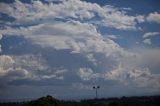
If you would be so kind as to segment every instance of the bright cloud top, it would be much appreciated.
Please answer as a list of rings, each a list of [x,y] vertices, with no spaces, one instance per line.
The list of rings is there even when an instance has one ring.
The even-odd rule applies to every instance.
[[[65,19],[68,18],[69,20],[73,19],[77,20],[77,19],[82,21],[85,20],[92,20],[94,21],[90,21],[93,23],[103,25],[105,26],[123,30],[130,30],[137,29],[136,25],[139,23],[144,22],[144,17],[140,15],[134,16],[128,16],[124,10],[119,10],[119,9],[109,5],[102,7],[96,4],[89,3],[80,1],[81,0],[65,0],[61,3],[57,4],[49,3],[51,4],[43,4],[42,2],[38,1],[32,1],[32,3],[30,4],[26,4],[16,0],[14,4],[10,4],[10,5],[2,3],[1,4],[1,12],[4,13],[8,14],[16,19],[16,24],[29,23],[34,23],[44,21],[50,20],[49,21],[53,20],[53,22],[55,18]],[[96,21],[94,19],[97,17],[101,17],[99,19],[95,19],[99,21]]]

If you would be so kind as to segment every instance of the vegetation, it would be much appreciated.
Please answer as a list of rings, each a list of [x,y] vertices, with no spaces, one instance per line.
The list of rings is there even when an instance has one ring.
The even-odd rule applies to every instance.
[[[35,100],[28,102],[14,103],[0,103],[0,106],[61,106],[59,101],[51,96],[45,96],[47,97],[42,97],[36,100]]]
[[[126,97],[116,98],[112,98],[104,99],[106,98],[98,99],[93,99],[78,101],[80,102],[74,101],[60,101],[56,99],[51,96],[48,96],[40,98],[39,99],[28,102],[14,103],[0,103],[0,106],[160,106],[160,96],[150,96],[134,97]]]

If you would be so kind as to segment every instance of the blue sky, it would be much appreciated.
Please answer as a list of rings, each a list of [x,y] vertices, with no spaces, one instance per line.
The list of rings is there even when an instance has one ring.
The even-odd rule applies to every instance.
[[[99,97],[113,97],[128,96],[151,95],[155,95],[160,94],[160,70],[159,72],[160,55],[160,4],[159,0],[146,1],[146,0],[135,1],[131,0],[68,0],[45,0],[41,1],[15,0],[1,0],[0,3],[0,96],[0,100],[22,100],[27,98],[34,99],[48,94],[54,96],[59,99],[75,99],[93,98],[95,97],[95,93],[92,87],[98,85],[101,87],[99,91]]]

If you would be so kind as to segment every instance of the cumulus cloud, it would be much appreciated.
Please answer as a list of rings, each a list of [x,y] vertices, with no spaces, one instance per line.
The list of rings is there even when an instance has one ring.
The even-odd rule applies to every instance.
[[[38,55],[38,57],[34,55],[29,54],[27,55],[16,56],[2,55],[0,57],[0,79],[1,79],[5,80],[2,82],[6,84],[6,83],[11,82],[16,80],[20,80],[24,79],[33,80],[52,79],[50,78],[59,79],[63,79],[63,73],[67,72],[65,71],[67,70],[59,69],[55,69],[51,68],[47,65],[45,63]]]
[[[144,21],[144,17],[140,15],[136,16],[130,16],[123,10],[122,12],[122,10],[109,5],[102,7],[100,5],[96,4],[89,3],[84,1],[76,0],[65,0],[61,3],[57,4],[52,3],[46,4],[44,4],[40,1],[32,1],[32,4],[28,4],[20,2],[21,1],[16,0],[14,3],[9,5],[10,4],[1,3],[0,5],[1,9],[0,10],[1,12],[9,15],[10,16],[14,17],[16,20],[15,24],[20,24],[25,23],[29,24],[30,23],[38,23],[44,21],[52,21],[57,18],[60,19],[64,19],[64,21],[67,17],[70,20],[74,19],[85,20],[87,21],[89,19],[96,18],[97,16],[101,18],[99,20],[97,17],[97,21],[90,21],[91,23],[104,25],[104,26],[118,29],[123,30],[133,30],[137,29],[136,27],[137,23],[145,22]],[[33,10],[35,11],[30,11]]]
[[[0,34],[0,42],[2,38],[2,34]],[[0,46],[0,53],[2,51],[1,48],[1,43]]]
[[[103,75],[104,79],[109,80],[115,80],[120,82],[124,84],[124,85],[128,85],[133,84],[139,87],[146,87],[151,88],[149,87],[156,89],[157,91],[160,86],[160,74],[155,74],[158,70],[158,66],[156,65],[160,60],[160,59],[155,57],[158,57],[159,55],[159,50],[155,50],[153,49],[149,50],[145,49],[147,50],[141,51],[141,49],[138,55],[125,58],[124,60],[122,59],[119,65],[114,68],[113,70],[109,71],[108,71]],[[152,63],[151,60],[153,60],[155,59],[155,62]],[[156,83],[153,83],[154,82]]]
[[[40,76],[40,78],[45,79],[49,79],[53,78],[57,79],[62,80],[64,79],[64,75],[62,75],[68,71],[66,69],[63,69],[59,70],[53,70],[56,71],[49,74]]]
[[[138,23],[144,22],[144,17],[142,16],[129,16],[127,15],[123,12],[121,12],[113,8],[111,8],[111,11],[107,11],[108,6],[103,9],[106,10],[107,14],[103,17],[106,17],[99,23],[105,26],[110,27],[111,27],[122,30],[135,30],[137,29],[136,25],[138,21]],[[110,12],[112,13],[107,13]]]
[[[158,49],[148,49],[150,50],[145,50],[142,52],[140,52],[142,56],[140,59],[139,65],[140,63],[144,65],[141,66],[148,65],[149,69],[150,67],[152,71],[156,72],[157,71],[159,66],[158,65],[159,61],[160,63],[160,56],[159,58],[160,54],[160,50]],[[153,60],[155,61],[150,61]]]
[[[94,73],[92,69],[88,68],[80,68],[78,74],[82,80],[90,80],[96,78],[100,77],[99,76],[99,74],[98,73]]]
[[[116,35],[107,35],[108,38],[113,39],[118,39],[118,36]]]
[[[91,85],[87,85],[82,83],[73,83],[72,86],[73,88],[83,90],[91,90],[92,89]]]
[[[45,61],[41,56],[42,55],[36,55],[28,54],[30,55],[26,55],[18,56],[14,57],[14,58],[16,62],[15,66],[20,66],[25,69],[29,71],[31,74],[30,80],[31,79],[36,80],[40,80],[44,78],[45,79],[55,78],[56,79],[63,79],[63,73],[67,72],[66,71],[65,69],[57,69],[53,67],[48,66]]]
[[[151,39],[144,39],[143,42],[144,44],[151,45],[152,44]]]
[[[47,2],[60,2],[64,0],[62,0],[44,0]]]
[[[160,32],[148,32],[144,34],[143,37],[144,38],[152,37],[153,36],[160,35]]]
[[[0,34],[0,41],[2,38],[2,34]]]
[[[143,37],[144,38],[143,43],[149,45],[153,44],[152,43],[150,37],[156,36],[160,35],[160,32],[148,32],[144,34]]]
[[[160,13],[156,12],[152,13],[150,13],[147,17],[147,21],[149,22],[160,23]]]
[[[105,66],[106,68],[106,64],[105,58],[108,62],[107,63],[111,65],[108,67],[112,67],[112,66],[110,62],[116,62],[113,64],[117,64],[118,59],[120,59],[119,57],[133,54],[126,51],[125,51],[117,44],[113,41],[107,38],[103,38],[100,33],[98,33],[95,26],[91,24],[83,23],[78,22],[80,21],[70,21],[65,23],[59,22],[55,22],[54,24],[50,24],[46,23],[47,24],[42,24],[25,28],[26,27],[21,27],[20,29],[10,28],[2,30],[1,32],[6,35],[12,35],[23,36],[27,39],[31,40],[34,44],[38,44],[39,45],[43,48],[47,48],[48,47],[58,50],[63,50],[68,49],[72,51],[70,52],[74,54],[76,53],[80,54],[79,53],[89,61],[96,66],[99,65],[103,64],[102,67]],[[79,74],[80,78],[84,80],[88,80],[93,79],[99,75],[98,73],[96,74],[92,73],[91,69],[84,71],[83,72],[79,65],[79,69],[76,70],[81,70]],[[26,63],[30,66],[25,66],[29,68],[28,70],[32,69],[32,70],[34,71],[31,73],[37,72],[33,70],[34,69],[39,70],[49,70],[46,68],[41,67],[41,65],[36,65],[38,64],[36,58],[33,62],[33,59],[30,63]],[[43,78],[48,79],[52,78],[56,78],[56,74],[50,75],[46,74],[48,75],[42,75],[42,77]],[[102,55],[103,55],[104,63],[101,63],[99,59],[98,58]],[[31,76],[35,79],[37,79],[41,78],[41,76]],[[32,57],[32,56],[30,57],[25,57],[29,59]],[[16,61],[19,61],[24,59],[20,59]],[[39,73],[35,75],[39,75],[41,73]],[[62,79],[64,78],[62,77],[58,77]],[[18,63],[22,63],[24,62],[20,62]],[[86,77],[91,76],[88,78]],[[78,72],[73,72],[76,73]]]
[[[16,67],[14,66],[15,62],[15,60],[10,56],[5,55],[1,55],[0,58],[0,79],[3,81],[0,81],[1,87],[3,87],[7,86],[9,82],[17,80],[25,79],[29,77],[29,73],[28,70],[25,69],[21,67]]]
[[[1,6],[1,7],[5,7],[1,9],[1,12],[9,14],[10,12],[11,16],[15,17],[17,22],[28,22],[35,21],[35,19],[39,19],[38,20],[42,19],[42,20],[46,19],[63,18],[69,17],[82,19],[86,18],[90,18],[94,16],[94,14],[93,13],[88,11],[89,9],[95,7],[91,5],[93,4],[82,2],[78,0],[77,1],[71,0],[64,0],[62,3],[58,4],[51,3],[49,4],[44,4],[40,1],[32,1],[32,4],[27,4],[23,3],[18,0],[16,0],[14,4],[12,5],[10,5],[2,3]],[[35,11],[30,11],[30,10],[34,10]],[[23,17],[22,15],[23,13]],[[71,12],[68,12],[69,11]]]
[[[97,66],[98,62],[94,56],[94,55],[90,53],[91,54],[87,54],[86,58],[96,66]]]
[[[50,47],[58,50],[63,49],[69,49],[73,52],[72,53],[87,53],[93,52],[102,53],[106,55],[106,56],[111,55],[118,52],[123,54],[124,52],[124,55],[126,51],[125,51],[117,44],[113,41],[109,39],[105,38],[105,40],[101,35],[101,34],[97,32],[96,28],[94,25],[85,23],[81,23],[78,21],[71,21],[64,23],[60,22],[52,24],[41,24],[36,26],[32,26],[27,28],[22,28],[18,29],[10,28],[2,30],[0,31],[4,34],[11,35],[22,35],[28,39],[32,40],[35,44],[41,45],[43,47]]]
[[[148,69],[144,69],[142,70],[136,70],[130,71],[130,77],[133,78],[132,82],[137,84],[138,87],[147,87],[152,86],[152,88],[156,88],[156,89],[160,87],[160,80],[159,75],[151,74],[151,73]],[[154,82],[156,83],[153,83]]]
[[[1,59],[0,64],[0,68],[1,74],[0,75],[3,76],[6,74],[9,69],[13,64],[14,62],[12,58],[8,56],[3,55],[1,56],[0,57],[0,61]]]

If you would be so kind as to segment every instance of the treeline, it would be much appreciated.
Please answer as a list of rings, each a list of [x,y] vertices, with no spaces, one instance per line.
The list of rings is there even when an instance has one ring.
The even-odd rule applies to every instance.
[[[111,98],[105,99],[107,98],[97,99],[83,100],[79,102],[71,101],[62,102],[63,106],[160,106],[160,96],[143,96],[139,97],[127,97],[115,98]]]
[[[127,97],[115,98],[111,98],[105,99],[107,98],[97,99],[91,99],[79,101],[80,102],[74,101],[60,101],[56,99],[51,96],[48,96],[40,98],[39,99],[28,102],[19,102],[15,103],[17,102],[0,103],[0,106],[160,106],[160,96],[149,96],[133,97]]]

